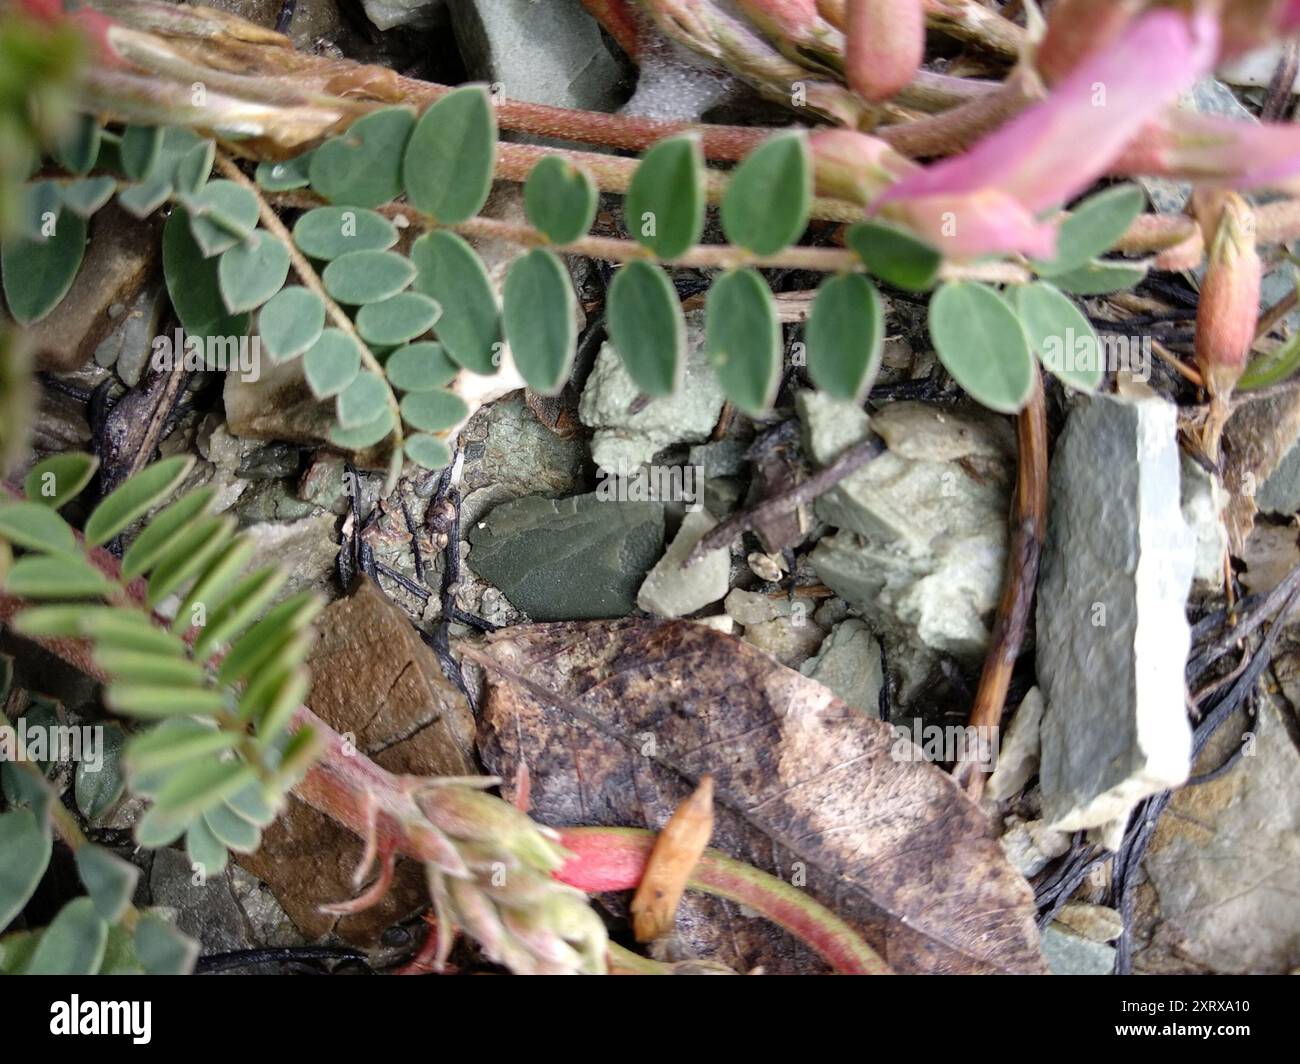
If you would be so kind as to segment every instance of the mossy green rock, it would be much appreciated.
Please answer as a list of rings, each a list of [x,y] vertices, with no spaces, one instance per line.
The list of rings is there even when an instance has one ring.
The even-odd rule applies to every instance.
[[[636,594],[647,573],[664,552],[664,517],[662,504],[607,500],[594,493],[557,500],[531,495],[494,508],[467,533],[472,548],[467,563],[481,578],[500,589],[510,602],[535,621],[598,619],[626,616],[636,609]]]

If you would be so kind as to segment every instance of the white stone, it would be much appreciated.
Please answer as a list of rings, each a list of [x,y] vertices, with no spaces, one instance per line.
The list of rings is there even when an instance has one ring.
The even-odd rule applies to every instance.
[[[1044,705],[1041,691],[1035,686],[1026,694],[1001,740],[996,766],[985,787],[985,796],[994,801],[1003,801],[1020,793],[1028,781],[1038,772],[1040,759],[1040,728]]]
[[[730,551],[724,547],[708,552],[697,564],[685,569],[683,563],[693,548],[718,522],[704,510],[686,513],[676,536],[663,556],[647,575],[638,592],[637,605],[648,612],[664,618],[677,618],[696,611],[723,598],[727,594],[730,574]]]

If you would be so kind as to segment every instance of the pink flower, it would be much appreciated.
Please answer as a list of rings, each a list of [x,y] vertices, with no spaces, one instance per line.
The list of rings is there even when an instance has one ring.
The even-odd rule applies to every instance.
[[[938,238],[938,248],[954,256],[1018,251],[1037,256],[1050,255],[1055,237],[1035,215],[1069,201],[1105,173],[1127,145],[1162,110],[1212,67],[1218,44],[1217,23],[1204,15],[1189,19],[1171,10],[1143,14],[1122,37],[1083,61],[1042,101],[960,155],[915,173],[891,188],[878,202],[880,210]]]
[[[1256,123],[1172,110],[1145,130],[1113,165],[1112,173],[1156,175],[1193,181],[1202,186],[1232,187],[1243,190],[1264,189],[1300,193],[1300,125],[1285,123]]]

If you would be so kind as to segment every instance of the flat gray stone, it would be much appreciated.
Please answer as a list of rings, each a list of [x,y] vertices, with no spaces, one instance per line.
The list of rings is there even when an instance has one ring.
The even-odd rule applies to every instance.
[[[1113,973],[1116,950],[1108,945],[1091,941],[1062,930],[1053,925],[1043,931],[1040,939],[1043,955],[1054,975],[1109,975]]]
[[[1044,706],[1042,694],[1037,686],[1026,694],[1001,739],[996,765],[986,784],[985,794],[991,801],[1004,801],[1020,793],[1031,778],[1038,772],[1040,760],[1040,729]]]
[[[507,98],[573,109],[614,111],[625,99],[622,66],[607,45],[598,22],[584,10],[580,0],[549,0],[540,4],[532,0],[447,0],[458,44],[472,78],[492,83]]]
[[[636,609],[636,594],[647,572],[662,554],[664,533],[663,506],[658,503],[604,501],[595,493],[556,500],[532,495],[495,507],[468,531],[467,538],[472,547],[467,562],[478,576],[497,587],[515,607],[536,621],[610,618],[624,616]]]
[[[718,522],[706,512],[700,510],[687,513],[671,545],[647,576],[638,593],[637,606],[659,617],[674,618],[685,616],[721,599],[727,594],[730,575],[730,551],[724,547],[709,552],[697,563],[689,568],[682,567],[685,559],[695,546]]]
[[[579,402],[579,420],[596,431],[591,446],[594,462],[608,473],[628,476],[664,448],[680,442],[697,443],[706,440],[716,424],[726,397],[703,349],[703,319],[699,311],[688,315],[688,349],[683,384],[674,395],[652,400],[633,410],[643,397],[611,343],[602,346]]]
[[[1157,893],[1160,918],[1179,941],[1179,956],[1221,973],[1283,974],[1300,966],[1300,809],[1300,757],[1277,705],[1264,699],[1243,755],[1229,772],[1215,781],[1178,791],[1165,813],[1144,864]],[[1216,766],[1242,742],[1238,722],[1228,722],[1197,765],[1198,772]]]
[[[1037,672],[1046,701],[1041,734],[1041,780],[1044,818],[1060,831],[1099,827],[1123,817],[1139,799],[1183,783],[1188,776],[1191,736],[1185,709],[1184,667],[1191,636],[1184,612],[1195,558],[1195,546],[1180,509],[1180,462],[1176,436],[1176,407],[1162,399],[1124,400],[1101,396],[1075,407],[1057,444],[1051,468],[1050,508],[1037,605]]]
[[[880,715],[879,701],[883,678],[883,671],[880,645],[863,622],[856,619],[847,619],[836,625],[822,644],[816,656],[805,662],[799,669],[803,674],[823,684],[847,704],[867,715],[878,719]]]
[[[383,31],[399,26],[425,23],[431,21],[435,9],[443,6],[444,0],[362,0],[362,4],[367,16],[374,25]]]

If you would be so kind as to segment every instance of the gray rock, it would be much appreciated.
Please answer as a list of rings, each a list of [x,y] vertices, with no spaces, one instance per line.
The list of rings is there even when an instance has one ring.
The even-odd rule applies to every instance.
[[[547,0],[545,4],[529,0],[448,0],[454,30],[471,77],[493,83],[508,98],[574,109],[612,111],[622,103],[626,93],[621,91],[622,67],[606,45],[598,22],[583,9],[580,0]]]
[[[703,348],[703,318],[699,312],[688,315],[688,353],[683,384],[673,396],[651,400],[633,413],[633,405],[642,397],[639,389],[625,370],[621,359],[611,344],[603,345],[583,392],[578,414],[582,422],[595,430],[591,453],[598,466],[608,472],[626,476],[667,446],[681,442],[699,442],[708,438],[718,420],[725,398]]]
[[[402,25],[426,23],[431,20],[433,9],[442,5],[443,0],[361,0],[367,16],[374,25],[383,31]]]
[[[461,438],[466,450],[463,483],[467,492],[490,486],[501,489],[507,499],[530,494],[568,495],[581,483],[587,448],[580,439],[563,439],[542,424],[523,401],[522,395],[511,395],[483,409],[465,428]]]
[[[984,794],[993,801],[1003,801],[1020,793],[1039,768],[1040,754],[1040,730],[1044,704],[1040,688],[1034,687],[1026,694],[1002,738],[995,769],[987,781]]]
[[[1053,974],[1058,975],[1109,975],[1113,972],[1116,952],[1113,947],[1077,936],[1052,925],[1043,930],[1040,941],[1043,954]]]
[[[726,439],[690,447],[688,455],[689,464],[698,466],[704,478],[727,477],[742,473],[747,463],[746,455],[747,445],[738,440]]]
[[[1276,468],[1267,478],[1255,497],[1257,509],[1265,513],[1288,517],[1300,510],[1300,446],[1293,445]]]
[[[852,605],[862,610],[876,632],[976,663],[987,645],[986,619],[997,604],[1004,576],[1007,516],[1015,445],[1003,425],[981,413],[941,410],[916,403],[894,403],[869,419],[856,405],[805,392],[797,399],[808,455],[824,466],[876,427],[892,448],[820,498],[816,516],[842,531],[821,541],[810,558],[818,577]],[[906,687],[920,678],[916,675],[904,678]]]
[[[692,549],[718,522],[707,513],[702,510],[687,513],[674,540],[664,555],[648,574],[637,595],[637,606],[659,617],[674,618],[695,612],[727,594],[730,572],[730,553],[725,547],[711,551],[690,568],[684,568],[683,563]]]
[[[467,538],[472,547],[467,563],[481,578],[499,588],[515,607],[537,621],[623,617],[636,608],[636,594],[647,572],[662,554],[664,531],[662,504],[602,501],[596,493],[557,500],[531,495],[496,507],[470,529]]]
[[[1158,896],[1160,917],[1180,941],[1179,955],[1221,973],[1282,974],[1300,965],[1300,832],[1300,755],[1291,739],[1282,711],[1266,699],[1247,738],[1245,754],[1225,776],[1206,784],[1178,791],[1162,821],[1144,865]],[[1238,722],[1228,722],[1198,765],[1198,770],[1215,767],[1242,742]]]
[[[735,588],[727,594],[724,606],[726,613],[743,626],[747,626],[767,622],[779,616],[787,616],[791,610],[788,599],[766,595],[761,593]]]
[[[154,854],[149,880],[153,904],[174,910],[176,927],[202,943],[204,954],[281,945],[300,944],[303,940],[269,891],[253,876],[232,863],[219,875],[208,877],[200,883],[187,855],[180,850],[162,849]]]
[[[848,619],[837,625],[823,642],[816,656],[805,662],[799,669],[803,674],[823,684],[847,704],[869,716],[880,718],[879,700],[883,679],[883,672],[880,645],[863,622],[856,619]]]
[[[787,667],[798,668],[817,652],[825,637],[825,632],[811,620],[806,611],[799,608],[804,604],[796,602],[790,615],[777,617],[771,620],[746,626],[742,637],[745,641],[767,653]]]
[[[1185,710],[1184,667],[1191,636],[1184,612],[1196,550],[1180,509],[1180,471],[1175,406],[1161,399],[1129,401],[1099,396],[1075,408],[1056,447],[1051,472],[1049,521],[1038,591],[1037,624],[1037,670],[1047,705],[1042,726],[1041,778],[1045,818],[1061,831],[1097,827],[1122,818],[1140,798],[1181,784],[1188,775],[1191,737]]]

